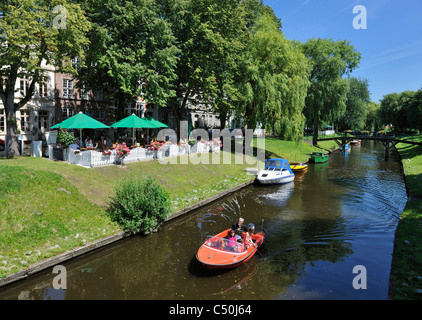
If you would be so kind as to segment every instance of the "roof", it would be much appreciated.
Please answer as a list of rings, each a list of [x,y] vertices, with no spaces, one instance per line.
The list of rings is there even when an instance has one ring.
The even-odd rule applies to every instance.
[[[265,161],[276,160],[283,162],[287,162],[287,163],[289,162],[285,159],[279,158],[272,158],[268,159]]]
[[[267,168],[271,167],[276,168],[282,168],[287,170],[291,173],[293,174],[293,171],[291,170],[289,162],[285,159],[277,158],[270,158],[272,159],[267,159],[265,163],[265,167]],[[274,163],[271,163],[272,162]],[[277,163],[278,162],[280,163]]]

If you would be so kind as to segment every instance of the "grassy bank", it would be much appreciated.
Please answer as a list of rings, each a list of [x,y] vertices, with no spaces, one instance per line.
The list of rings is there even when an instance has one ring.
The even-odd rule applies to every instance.
[[[32,264],[66,251],[120,231],[120,227],[109,219],[106,211],[110,199],[114,194],[115,186],[120,179],[130,176],[135,177],[151,177],[159,181],[170,194],[173,212],[254,178],[243,170],[247,164],[200,164],[196,165],[184,164],[164,165],[156,161],[150,161],[128,164],[123,168],[119,166],[112,166],[88,169],[62,162],[53,162],[44,158],[20,157],[16,159],[0,159],[0,205],[2,213],[0,217],[0,278],[25,269]],[[234,163],[235,155],[228,154]]]
[[[265,140],[265,156],[267,159],[272,157],[277,158],[284,158],[292,162],[304,162],[309,159],[309,155],[314,151],[321,150],[320,148],[327,150],[331,150],[338,145],[333,141],[323,141],[319,142],[319,148],[313,146],[309,143],[304,142],[298,143],[290,141],[284,141],[277,138],[267,137]],[[256,147],[256,138],[253,143]]]
[[[422,146],[416,146],[401,143],[396,145],[397,149],[401,156],[409,195],[409,199],[403,212],[396,231],[395,246],[393,255],[392,270],[390,278],[390,297],[395,300],[412,299],[422,299]],[[417,140],[422,141],[422,137],[418,137]]]
[[[247,163],[238,155],[221,153],[220,163],[212,162],[212,154],[207,155],[210,164],[172,164],[164,165],[157,161],[130,163],[124,167],[112,166],[88,169],[63,162],[50,161],[44,158],[22,157],[15,159],[0,159],[0,206],[1,210],[0,223],[0,279],[24,269],[37,262],[121,231],[121,227],[109,219],[107,212],[110,199],[114,194],[115,186],[120,179],[127,177],[151,177],[157,180],[170,194],[173,212],[205,199],[254,178],[245,172],[245,168],[254,166]],[[266,156],[282,157],[292,161],[306,161],[315,148],[305,143],[298,144],[273,138],[266,138]],[[223,164],[223,154],[231,160],[231,164]]]

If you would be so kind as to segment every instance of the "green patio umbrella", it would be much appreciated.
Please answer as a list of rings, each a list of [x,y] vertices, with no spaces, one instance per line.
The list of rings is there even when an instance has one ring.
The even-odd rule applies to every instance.
[[[110,127],[81,112],[80,112],[75,115],[67,119],[62,122],[50,127],[52,129],[58,129],[59,127],[65,129],[80,129],[80,139],[82,139],[82,129],[109,129]]]
[[[151,117],[144,117],[146,118],[142,118],[155,125],[156,125],[156,128],[166,128],[169,126]]]
[[[138,128],[161,128],[151,122],[137,116],[137,115],[133,114],[129,116],[111,125],[110,127],[115,128],[132,128],[133,130],[132,144],[134,143],[135,137],[135,129]]]

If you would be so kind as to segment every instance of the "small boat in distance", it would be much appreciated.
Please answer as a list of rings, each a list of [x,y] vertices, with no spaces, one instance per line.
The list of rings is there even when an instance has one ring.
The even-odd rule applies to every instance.
[[[314,151],[310,156],[309,162],[317,163],[321,163],[325,162],[329,160],[329,156],[328,154],[324,154],[324,152],[320,151]]]
[[[226,238],[231,229],[227,229],[214,236],[208,236],[205,241],[200,247],[196,255],[197,260],[207,267],[209,269],[221,269],[234,268],[248,261],[252,258],[264,241],[265,233],[264,231],[251,235],[254,244],[246,248],[242,243],[232,240]]]
[[[308,165],[305,163],[301,163],[293,162],[291,163],[290,164],[290,168],[291,168],[293,172],[303,172],[307,170],[308,169]]]
[[[259,171],[256,179],[262,184],[281,184],[291,182],[294,180],[294,174],[290,166],[288,161],[285,159],[274,158],[266,160],[264,169]]]
[[[361,140],[357,139],[355,140],[353,140],[349,143],[352,145],[353,145],[357,146],[361,144]]]
[[[350,147],[349,144],[345,144],[345,145],[340,147],[340,150],[343,151],[350,151]]]

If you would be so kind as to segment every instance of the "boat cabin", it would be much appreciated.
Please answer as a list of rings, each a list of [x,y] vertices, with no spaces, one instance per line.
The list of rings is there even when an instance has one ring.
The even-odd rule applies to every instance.
[[[314,151],[311,155],[311,156],[309,160],[310,162],[319,163],[325,162],[328,161],[329,157],[329,155],[328,154],[324,154],[324,152],[320,151]]]
[[[292,172],[289,162],[285,159],[281,159],[275,158],[274,159],[270,159],[266,160],[265,165],[265,170],[272,171],[288,171],[292,174],[293,174],[293,170]]]
[[[313,156],[322,157],[324,156],[324,152],[320,151],[314,151],[312,154]]]

